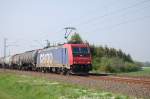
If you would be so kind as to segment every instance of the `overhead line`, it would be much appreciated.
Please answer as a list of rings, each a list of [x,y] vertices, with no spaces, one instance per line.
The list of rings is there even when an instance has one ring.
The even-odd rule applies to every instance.
[[[143,8],[141,9],[139,10],[140,9],[133,10],[135,11],[131,13],[133,14],[139,12],[141,10],[142,12]],[[118,21],[118,18],[122,18],[123,15],[123,17],[127,16],[127,13],[123,13],[125,14],[121,14],[120,17],[116,18]],[[91,25],[95,26],[100,23],[95,23],[97,24],[93,24]],[[150,7],[150,5],[149,5],[145,7],[144,8],[146,8]],[[106,20],[102,20],[104,21],[101,21],[101,23],[106,21]],[[111,20],[112,20],[112,19],[111,18]],[[108,21],[109,20],[107,20],[107,21]]]
[[[149,2],[150,2],[150,0],[146,0],[139,2],[130,6],[122,8],[112,12],[104,14],[105,15],[101,15],[94,18],[92,18],[84,22],[78,24],[75,26],[85,25],[83,24],[88,24],[93,21],[97,20],[97,19],[106,17],[110,15],[115,14],[122,11],[133,8],[144,3]]]
[[[111,26],[100,28],[95,29],[94,31],[101,29],[102,30],[106,28],[112,29],[113,28],[117,27],[121,25],[133,22],[138,21],[142,21],[141,20],[141,19],[150,18],[150,14],[149,16],[145,16],[137,18],[132,20],[128,20],[115,24]],[[107,29],[107,30],[108,30],[109,29]],[[92,30],[92,32],[93,32],[93,31]],[[140,19],[140,20],[139,20],[139,19]]]

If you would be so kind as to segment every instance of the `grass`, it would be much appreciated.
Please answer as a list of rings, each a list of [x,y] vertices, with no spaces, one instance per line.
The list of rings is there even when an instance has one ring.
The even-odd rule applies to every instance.
[[[104,92],[102,91],[85,88],[84,87],[75,85],[58,82],[52,81],[42,78],[37,78],[29,76],[23,75],[19,75],[7,73],[1,73],[0,71],[0,99],[127,99],[130,97],[122,95],[110,93],[108,92]]]
[[[142,70],[134,72],[124,73],[117,74],[120,75],[131,76],[135,77],[133,76],[138,77],[150,77],[150,67],[143,67]]]

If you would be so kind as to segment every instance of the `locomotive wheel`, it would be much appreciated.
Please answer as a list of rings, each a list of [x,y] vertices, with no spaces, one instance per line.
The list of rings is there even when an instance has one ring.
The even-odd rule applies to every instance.
[[[56,72],[56,68],[54,67],[52,67],[52,72],[55,73]]]
[[[65,75],[66,73],[66,72],[62,70],[60,73],[61,75]]]
[[[61,72],[61,68],[56,68],[56,73],[60,74]]]
[[[46,68],[42,68],[42,72],[45,73],[46,73]]]
[[[66,73],[65,68],[61,68],[60,73],[61,75],[65,75]]]
[[[70,72],[72,71],[68,70],[67,69],[66,76],[68,76],[72,73]]]
[[[61,71],[61,75],[70,75],[70,70],[69,70],[65,68],[64,67]]]

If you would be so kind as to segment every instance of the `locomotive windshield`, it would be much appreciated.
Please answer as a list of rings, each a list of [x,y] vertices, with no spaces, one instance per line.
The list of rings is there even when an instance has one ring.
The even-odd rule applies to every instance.
[[[83,55],[81,56],[86,56],[90,54],[89,49],[85,47],[73,47],[72,51],[73,49],[73,55],[76,56]]]

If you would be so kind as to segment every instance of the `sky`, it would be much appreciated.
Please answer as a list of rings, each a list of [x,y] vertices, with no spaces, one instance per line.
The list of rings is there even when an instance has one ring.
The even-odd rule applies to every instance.
[[[111,47],[118,49],[122,49],[125,52],[130,54],[134,60],[141,61],[150,61],[150,44],[149,46],[150,40],[150,0],[0,0],[0,56],[3,56],[4,48],[4,38],[7,38],[7,55],[11,55],[34,49],[41,48],[46,44],[46,40],[49,40],[51,44],[61,42],[65,42],[64,36],[65,32],[64,27],[74,27],[78,30],[74,31],[77,32],[81,35],[82,39],[89,41],[92,44]]]

